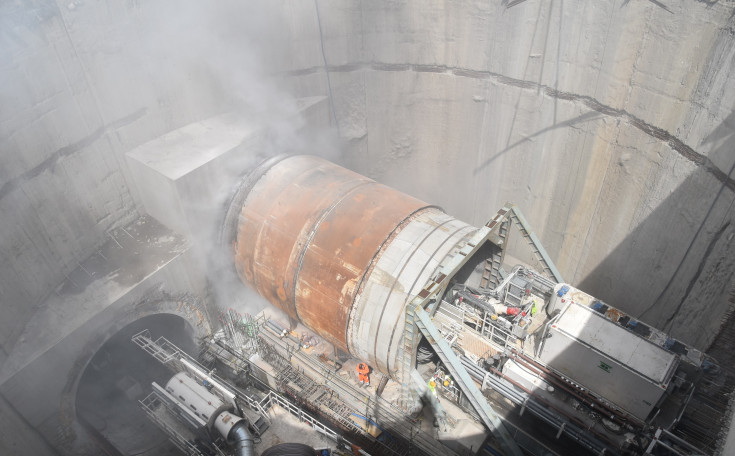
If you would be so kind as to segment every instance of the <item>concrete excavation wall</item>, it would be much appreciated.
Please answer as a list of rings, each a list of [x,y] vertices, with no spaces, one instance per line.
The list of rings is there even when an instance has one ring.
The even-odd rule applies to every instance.
[[[339,133],[347,145],[344,159],[350,166],[382,182],[443,207],[456,217],[478,225],[509,199],[521,207],[567,281],[703,349],[713,338],[725,310],[735,268],[733,211],[735,152],[735,5],[726,2],[532,1],[516,2],[475,2],[449,1],[381,3],[318,1],[324,48],[304,66],[322,77],[326,63]]]
[[[703,349],[715,336],[733,284],[735,128],[735,4],[726,1],[644,0],[585,1],[581,0],[407,1],[279,0],[209,2],[34,0],[3,2],[0,6],[0,193],[0,366],[12,351],[38,307],[72,271],[109,239],[108,233],[138,218],[145,211],[123,154],[141,144],[188,123],[235,110],[266,120],[294,111],[293,96],[329,96],[338,142],[318,133],[308,140],[294,134],[300,125],[275,124],[269,139],[274,152],[311,150],[423,200],[441,205],[453,216],[473,224],[482,223],[508,199],[519,205],[569,282]]]
[[[106,234],[138,217],[138,200],[130,189],[122,155],[131,148],[168,130],[213,112],[205,87],[193,88],[186,79],[170,76],[178,70],[170,66],[167,72],[150,70],[146,63],[156,56],[132,52],[144,45],[134,31],[144,26],[147,17],[125,2],[92,2],[77,10],[74,2],[33,1],[29,2],[4,2],[0,9],[0,156],[0,250],[3,260],[0,264],[0,300],[3,304],[3,317],[0,321],[0,363],[6,358],[38,304],[88,256],[110,237]]]

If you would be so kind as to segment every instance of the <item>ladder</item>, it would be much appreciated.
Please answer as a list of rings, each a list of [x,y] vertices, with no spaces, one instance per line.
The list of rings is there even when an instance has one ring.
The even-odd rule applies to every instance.
[[[181,356],[181,352],[177,347],[169,343],[165,338],[160,338],[156,341],[152,340],[149,330],[146,329],[132,336],[132,341],[139,346],[145,351],[165,365],[172,360],[178,360]]]
[[[509,220],[503,219],[496,230],[496,237],[490,239],[494,246],[490,257],[486,259],[480,283],[480,288],[494,288],[500,283],[500,271],[503,260],[508,237],[509,227]]]
[[[562,276],[551,259],[538,238],[532,230],[519,208],[511,204],[509,214],[509,219],[518,229],[521,234],[531,248],[534,258],[540,263],[544,273],[553,278],[558,282],[563,282]]]

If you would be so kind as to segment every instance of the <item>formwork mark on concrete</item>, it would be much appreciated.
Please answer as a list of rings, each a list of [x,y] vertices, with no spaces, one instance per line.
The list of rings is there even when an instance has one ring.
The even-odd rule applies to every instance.
[[[489,80],[500,84],[543,93],[551,98],[564,100],[581,104],[592,110],[600,113],[606,116],[621,119],[645,134],[666,144],[684,158],[701,167],[730,190],[735,191],[735,179],[732,179],[712,162],[709,157],[699,153],[680,139],[663,129],[647,122],[623,109],[619,109],[602,103],[593,97],[559,90],[537,82],[515,78],[491,71],[454,67],[443,65],[419,64],[405,64],[374,62],[357,62],[343,65],[329,65],[325,67],[311,67],[290,71],[282,74],[293,76],[307,75],[324,71],[345,73],[357,71],[403,72],[408,71],[419,73],[434,73],[481,80]]]

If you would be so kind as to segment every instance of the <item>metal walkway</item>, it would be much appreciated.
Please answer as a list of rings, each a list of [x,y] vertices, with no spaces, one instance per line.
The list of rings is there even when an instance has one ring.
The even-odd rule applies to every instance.
[[[403,375],[404,407],[415,400],[408,376],[412,369],[412,361],[416,356],[420,333],[428,340],[442,361],[449,370],[480,417],[499,443],[506,455],[521,456],[521,451],[516,443],[458,358],[433,323],[431,316],[441,300],[440,298],[455,273],[488,241],[501,248],[499,253],[496,249],[486,266],[482,278],[486,286],[498,280],[499,264],[503,256],[511,225],[515,225],[530,247],[534,256],[550,279],[562,282],[562,277],[519,209],[511,203],[507,203],[493,218],[475,232],[471,239],[453,256],[406,307],[406,323],[403,338],[403,349],[399,355]]]
[[[402,436],[407,439],[407,447],[397,442],[374,442],[370,450],[374,449],[376,454],[413,454],[416,449],[422,454],[435,456],[456,455],[456,453],[441,445],[429,434],[421,430],[420,426],[407,420],[401,410],[382,398],[357,387],[337,374],[317,357],[299,348],[298,341],[288,337],[280,338],[268,329],[263,329],[260,333],[259,354],[265,361],[277,368],[279,373],[276,379],[284,391],[295,393],[306,402],[314,404],[322,413],[326,413],[349,429],[354,427],[351,417],[356,412],[363,416],[376,421],[392,436]],[[319,382],[314,382],[311,377],[324,379]],[[285,352],[292,359],[285,359]],[[339,416],[348,421],[345,423]]]
[[[502,421],[489,404],[449,345],[443,338],[426,311],[419,306],[413,312],[416,318],[415,322],[421,332],[430,343],[482,420],[497,439],[503,450],[507,455],[522,456],[522,452],[506,429]]]
[[[148,328],[132,336],[132,341],[153,357],[163,364],[167,364],[173,361],[175,363],[185,354],[177,347],[163,337],[159,337],[157,340],[153,340]]]

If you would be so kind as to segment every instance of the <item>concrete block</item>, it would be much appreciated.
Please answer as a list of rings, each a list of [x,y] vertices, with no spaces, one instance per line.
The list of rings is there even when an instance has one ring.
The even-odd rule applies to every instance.
[[[190,239],[199,239],[212,235],[217,227],[216,222],[224,213],[223,206],[228,199],[235,185],[248,169],[272,153],[282,153],[286,151],[271,151],[268,146],[274,143],[271,135],[282,129],[297,130],[305,126],[309,128],[325,128],[328,124],[328,105],[324,96],[296,100],[294,111],[289,118],[267,123],[263,120],[231,113],[218,116],[190,124],[139,146],[126,154],[126,159],[147,212],[165,225]]]

